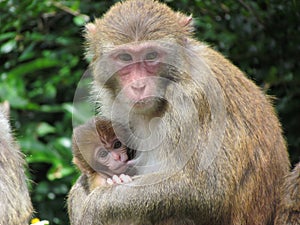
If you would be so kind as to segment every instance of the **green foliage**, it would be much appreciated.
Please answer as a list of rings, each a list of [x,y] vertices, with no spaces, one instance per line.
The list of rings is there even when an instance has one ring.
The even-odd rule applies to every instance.
[[[1,62],[0,73],[0,101],[7,100],[11,103],[11,116],[18,140],[29,164],[29,176],[32,181],[31,186],[32,198],[38,217],[49,220],[53,224],[68,224],[65,202],[66,195],[78,175],[71,162],[72,158],[71,146],[73,98],[77,85],[87,66],[83,56],[83,40],[81,35],[83,26],[88,20],[88,16],[99,17],[115,2],[111,1],[85,1],[75,0],[67,1],[45,0],[5,0],[0,2],[0,58]],[[227,56],[269,94],[277,97],[275,104],[282,122],[289,146],[291,157],[293,163],[299,160],[300,131],[297,127],[300,123],[299,111],[300,107],[300,68],[299,63],[300,39],[299,34],[300,10],[298,1],[290,1],[282,2],[277,0],[259,1],[228,0],[220,2],[207,0],[198,0],[194,1],[186,0],[177,1],[167,0],[167,4],[186,13],[192,13],[195,20],[195,33],[198,39],[207,42]],[[80,119],[80,113],[76,119]]]

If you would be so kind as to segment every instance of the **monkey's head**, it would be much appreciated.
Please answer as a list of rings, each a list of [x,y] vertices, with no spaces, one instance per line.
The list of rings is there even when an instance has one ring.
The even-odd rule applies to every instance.
[[[111,122],[99,117],[95,117],[86,123],[82,125],[75,128],[73,134],[73,147],[74,157],[73,161],[79,168],[83,172],[87,174],[91,174],[96,171],[105,174],[109,176],[116,174],[118,175],[125,172],[130,167],[129,162],[134,156],[134,152],[130,152],[127,148],[119,139],[115,134],[113,126]],[[119,133],[123,133],[123,131],[119,131]],[[122,129],[120,127],[115,129]]]
[[[106,94],[116,103],[136,113],[153,115],[164,111],[166,107],[166,100],[165,96],[169,83],[179,80],[179,72],[174,68],[183,64],[181,49],[173,46],[184,46],[187,37],[191,35],[192,31],[191,18],[179,13],[174,12],[167,6],[156,1],[148,0],[129,0],[115,5],[106,13],[102,19],[96,19],[94,23],[90,23],[86,25],[87,54],[92,58],[91,68],[93,72],[96,87],[101,87],[106,89]]]

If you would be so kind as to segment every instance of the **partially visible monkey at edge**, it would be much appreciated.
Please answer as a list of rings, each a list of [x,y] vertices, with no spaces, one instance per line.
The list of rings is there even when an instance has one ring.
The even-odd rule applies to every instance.
[[[132,177],[125,173],[130,171],[130,161],[134,156],[134,150],[127,148],[117,137],[111,122],[100,118],[101,117],[94,117],[84,124],[75,128],[73,132],[72,147],[74,156],[73,159],[74,164],[76,164],[80,171],[88,177],[90,191],[94,190],[96,187],[115,184],[128,183],[132,181]]]
[[[32,203],[31,202],[26,180],[25,171],[25,161],[21,153],[18,145],[13,137],[8,119],[8,112],[6,108],[0,104],[0,175],[0,224],[3,225],[7,224],[12,225],[28,225],[33,211]]]
[[[300,225],[300,163],[298,163],[290,174],[285,178],[284,183],[284,184],[281,189],[281,199],[278,208],[278,210],[275,221],[274,225]]]
[[[148,146],[153,147],[153,151],[143,151],[144,143],[138,142],[136,149],[144,167],[137,169],[138,178],[131,182],[132,186],[124,185],[115,185],[109,188],[96,189],[91,193],[86,189],[87,183],[85,176],[81,176],[71,189],[68,199],[68,207],[71,225],[126,224],[139,225],[143,224],[162,225],[265,225],[274,224],[281,192],[282,182],[289,171],[290,164],[285,141],[280,124],[270,98],[241,71],[222,55],[193,36],[193,21],[190,16],[174,11],[165,4],[154,0],[128,0],[116,3],[111,9],[100,18],[86,25],[85,34],[87,55],[91,61],[89,69],[93,75],[93,93],[96,102],[102,103],[98,114],[110,120],[120,122],[123,126],[128,123],[134,134],[147,136],[150,126],[155,132],[147,140]],[[189,148],[193,152],[180,170],[175,164],[187,155]],[[156,137],[164,137],[162,145],[156,145]],[[162,167],[150,168],[157,162],[162,162]],[[211,139],[211,135],[221,131],[221,135]],[[210,159],[210,153],[215,153]]]

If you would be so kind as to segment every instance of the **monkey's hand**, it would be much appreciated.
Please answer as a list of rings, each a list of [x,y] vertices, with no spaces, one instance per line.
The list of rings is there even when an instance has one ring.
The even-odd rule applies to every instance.
[[[122,174],[119,176],[115,175],[111,178],[108,178],[107,180],[107,184],[111,185],[116,184],[121,184],[128,183],[132,181],[132,178],[128,175]]]

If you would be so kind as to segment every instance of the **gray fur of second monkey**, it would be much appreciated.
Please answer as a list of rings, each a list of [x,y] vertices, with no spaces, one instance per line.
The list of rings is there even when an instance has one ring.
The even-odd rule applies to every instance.
[[[24,156],[21,152],[18,144],[13,137],[8,119],[8,114],[6,110],[0,104],[0,175],[1,173],[0,182],[0,224],[19,225],[28,225],[33,211],[33,209],[27,185],[27,179],[25,175],[25,170],[26,164],[24,158]]]

